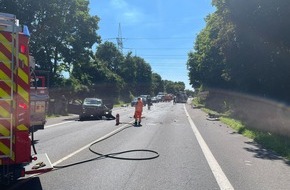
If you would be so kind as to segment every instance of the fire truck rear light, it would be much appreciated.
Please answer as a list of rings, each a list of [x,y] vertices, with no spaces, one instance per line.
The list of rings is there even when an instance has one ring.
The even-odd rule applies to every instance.
[[[27,104],[23,103],[21,103],[20,102],[19,107],[26,110],[27,108]]]
[[[20,45],[20,52],[22,53],[26,53],[26,46],[24,45]]]
[[[32,156],[32,160],[36,161],[38,159],[35,155],[33,158]]]

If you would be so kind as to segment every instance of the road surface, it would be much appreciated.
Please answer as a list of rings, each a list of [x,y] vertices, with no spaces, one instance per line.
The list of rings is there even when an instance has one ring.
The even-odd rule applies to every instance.
[[[54,166],[68,166],[56,169],[50,172],[39,175],[29,176],[4,189],[55,190],[77,190],[81,189],[92,190],[120,190],[175,190],[179,189],[184,190],[210,190],[219,189],[256,190],[290,189],[290,165],[287,161],[270,151],[264,149],[251,140],[240,135],[219,121],[208,121],[205,113],[198,109],[193,109],[189,104],[172,104],[172,102],[155,103],[149,111],[144,107],[142,127],[134,127],[130,124],[133,120],[134,107],[113,108],[113,114],[120,114],[120,125],[116,126],[114,120],[93,120],[79,121],[77,116],[64,117],[49,119],[45,129],[35,133],[36,149],[38,153],[47,153]],[[103,154],[122,152],[128,150],[139,150],[127,153],[112,155],[117,157],[126,158],[127,160],[104,157],[100,157],[91,151]]]

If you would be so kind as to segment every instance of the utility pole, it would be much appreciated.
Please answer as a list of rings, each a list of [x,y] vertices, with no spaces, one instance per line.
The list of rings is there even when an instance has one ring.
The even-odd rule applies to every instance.
[[[119,23],[118,35],[117,40],[118,48],[121,52],[123,55],[123,40],[122,42],[123,38],[122,37],[121,24]]]

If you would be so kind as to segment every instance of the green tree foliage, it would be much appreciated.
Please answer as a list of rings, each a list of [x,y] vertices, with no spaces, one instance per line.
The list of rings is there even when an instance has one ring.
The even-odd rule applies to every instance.
[[[104,43],[100,44],[97,48],[95,55],[96,58],[99,59],[104,62],[105,66],[110,70],[115,73],[120,74],[123,60],[123,56],[122,54],[117,48],[115,44],[111,42],[105,41]]]
[[[143,94],[151,94],[152,90],[152,72],[151,67],[143,58],[136,56],[134,56],[133,59],[136,64],[137,68],[136,73],[136,85],[135,89],[136,89],[135,93],[138,95]]]
[[[137,72],[137,66],[135,62],[131,52],[130,52],[124,56],[124,62],[122,62],[122,66],[120,70],[119,74],[123,79],[125,82],[125,86],[122,91],[122,93],[121,95],[123,99],[127,101],[131,101],[131,97],[135,95],[136,97],[136,90],[137,82],[136,78]]]
[[[208,24],[207,24],[206,28],[201,31],[197,37],[195,45],[195,52],[190,52],[188,56],[189,56],[187,63],[188,68],[189,72],[190,83],[197,88],[202,84],[209,86],[224,86],[224,81],[228,80],[227,76],[225,72],[226,67],[225,67],[223,58],[220,54],[220,50],[221,48],[219,40],[220,38],[221,22],[221,18],[217,14],[213,14],[208,16],[206,20]]]
[[[290,3],[286,0],[253,0],[249,1],[239,0],[213,0],[213,5],[217,8],[215,12],[208,16],[206,20],[207,24],[204,30],[198,36],[195,45],[195,51],[190,53],[187,64],[189,69],[189,75],[191,84],[196,88],[203,84],[205,87],[228,88],[234,90],[276,98],[290,101],[290,82],[290,58],[289,54],[290,50],[290,38],[289,34],[290,26],[288,19],[290,15]]]
[[[182,82],[175,82],[167,80],[162,81],[164,82],[165,90],[166,93],[175,94],[180,91],[184,91],[185,89],[185,84]]]
[[[32,0],[14,1],[10,1],[2,0],[0,11],[14,14],[24,23],[28,25],[31,33],[30,48],[31,54],[35,57],[36,61],[42,70],[46,70],[50,72],[50,85],[55,85],[55,79],[59,77],[64,68],[67,72],[74,65],[88,61],[92,55],[91,46],[99,41],[99,37],[96,33],[99,19],[97,16],[90,16],[88,6],[89,1],[85,0],[40,0],[36,1]]]
[[[153,95],[157,95],[159,91],[160,92],[164,92],[165,91],[164,87],[164,83],[161,76],[160,75],[156,73],[152,73],[152,89]]]
[[[79,64],[75,66],[72,72],[72,74],[73,78],[74,78],[80,82],[77,83],[82,84],[80,89],[89,89],[89,90],[85,95],[86,97],[90,96],[91,97],[97,97],[114,101],[117,101],[119,96],[120,92],[124,85],[124,82],[122,78],[113,72],[108,69],[103,62],[99,60],[94,60],[96,61],[91,61],[88,63]]]
[[[103,98],[109,98],[117,101],[120,97],[127,101],[132,95],[137,96],[143,94],[153,94],[164,90],[164,82],[157,73],[153,74],[150,64],[146,62],[142,57],[134,56],[129,52],[124,56],[113,43],[109,42],[101,43],[101,38],[97,34],[99,18],[89,14],[89,0],[0,0],[0,11],[13,14],[20,20],[20,23],[28,25],[31,34],[30,43],[30,52],[35,58],[40,70],[49,71],[50,96],[56,98],[63,93],[69,100],[78,99],[82,99],[89,96],[95,96]],[[70,73],[70,78],[67,79],[62,76],[63,71]],[[97,43],[97,48],[94,56],[92,48]]]

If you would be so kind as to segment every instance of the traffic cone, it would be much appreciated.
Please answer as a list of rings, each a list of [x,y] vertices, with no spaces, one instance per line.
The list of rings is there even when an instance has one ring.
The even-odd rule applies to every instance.
[[[116,114],[116,126],[117,126],[121,123],[119,122],[120,120],[120,115],[118,114]]]

